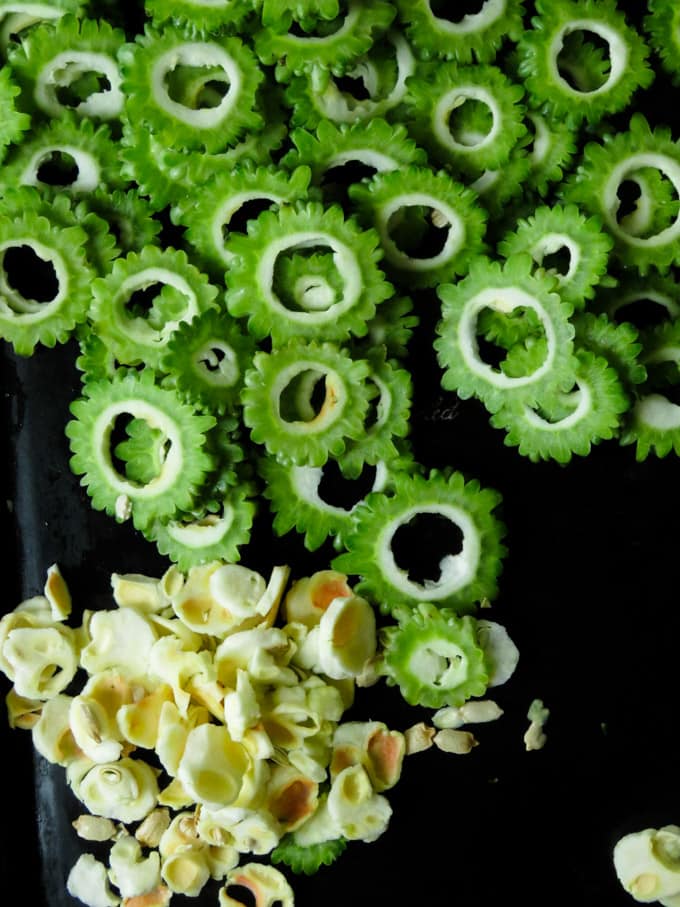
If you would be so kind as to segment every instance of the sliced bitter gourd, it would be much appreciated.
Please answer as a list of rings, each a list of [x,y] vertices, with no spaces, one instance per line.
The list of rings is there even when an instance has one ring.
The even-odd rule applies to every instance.
[[[263,120],[256,103],[258,89],[265,76],[252,50],[238,36],[225,36],[218,33],[195,40],[188,31],[172,26],[165,26],[161,32],[147,25],[144,34],[140,34],[121,48],[119,55],[126,101],[122,118],[137,136],[149,128],[162,144],[171,148],[204,150],[210,153],[220,152],[237,143],[247,131],[262,129]],[[182,95],[182,76],[204,68],[210,69],[210,81],[218,86],[219,103],[191,102]]]
[[[254,442],[263,445],[269,453],[284,462],[299,465],[322,466],[330,456],[338,457],[343,453],[349,441],[362,436],[369,399],[368,377],[370,369],[366,360],[352,358],[345,349],[329,342],[319,343],[294,340],[267,353],[263,351],[256,352],[252,367],[246,372],[244,389],[242,393],[243,419]],[[317,403],[316,398],[319,388],[321,400]]]
[[[654,72],[649,62],[649,49],[642,36],[628,24],[625,14],[617,6],[615,0],[557,0],[536,0],[537,14],[519,38],[518,47],[519,57],[518,71],[535,106],[573,123],[586,121],[592,125],[606,116],[620,112],[627,106],[636,90],[648,87],[654,78]],[[592,35],[607,46],[605,75],[602,80],[581,87],[569,72],[570,41],[576,36],[586,37]],[[579,50],[583,52],[583,42],[579,42]]]
[[[41,22],[29,30],[19,43],[9,50],[8,57],[12,69],[21,88],[21,102],[29,113],[37,112],[52,119],[71,113],[80,118],[92,118],[99,121],[117,121],[122,114],[124,103],[124,92],[118,54],[125,42],[125,33],[105,20],[78,16],[68,13],[55,20]]]
[[[572,307],[562,300],[556,290],[556,280],[549,275],[532,270],[533,263],[530,255],[517,255],[501,263],[481,256],[472,263],[469,274],[456,284],[442,284],[437,291],[442,303],[442,317],[436,328],[438,334],[434,344],[440,366],[444,369],[441,382],[445,390],[454,390],[463,400],[475,396],[492,412],[511,400],[531,405],[552,391],[569,390],[574,383],[575,365],[572,353],[574,329],[571,319]],[[500,362],[500,367],[485,359],[478,342],[479,318],[487,310],[505,315],[524,310],[533,312],[541,324],[541,340],[539,361],[534,361],[535,355],[530,356],[524,372],[519,372],[515,362],[512,369]]]
[[[121,364],[134,365],[142,363],[158,368],[172,333],[184,322],[191,320],[215,305],[217,289],[197,267],[190,263],[186,253],[169,247],[146,246],[141,253],[131,252],[115,260],[109,273],[95,281],[92,286],[93,299],[89,317],[95,329]],[[143,294],[153,288],[159,290],[150,307],[143,298],[137,303],[137,294]]]
[[[455,60],[463,64],[474,61],[479,63],[493,61],[505,40],[517,41],[523,29],[523,0],[484,0],[475,11],[468,12],[451,9],[448,16],[439,15],[434,12],[431,0],[397,0],[397,6],[403,26],[416,52],[421,59]],[[445,8],[441,3],[438,7],[442,12]]]
[[[395,613],[397,624],[385,626],[381,632],[382,652],[382,672],[389,685],[398,686],[405,701],[411,705],[437,709],[447,706],[458,707],[471,698],[484,695],[488,685],[489,671],[482,646],[479,644],[476,619],[470,615],[461,616],[451,609],[438,607],[428,602],[421,602],[412,609],[398,609]]]
[[[593,445],[617,437],[622,423],[623,415],[629,408],[630,402],[617,371],[602,357],[596,355],[585,348],[578,348],[575,355],[577,361],[575,387],[572,391],[557,395],[535,406],[518,403],[503,406],[491,415],[491,425],[505,432],[505,444],[517,447],[519,453],[535,462],[542,460],[553,460],[565,464],[575,455],[587,457]]]
[[[238,405],[243,384],[245,371],[250,367],[255,350],[255,342],[228,313],[218,309],[209,309],[188,322],[181,323],[170,337],[160,363],[160,370],[166,375],[162,383],[176,388],[182,399],[214,413],[219,414]]]
[[[43,211],[42,200],[37,190],[25,187],[14,192],[8,191],[0,201],[0,337],[8,341],[19,355],[31,355],[38,344],[51,347],[68,341],[77,326],[85,321],[89,312],[91,286],[96,274],[87,254],[88,233],[77,225],[63,225],[57,220],[50,220]]]
[[[485,248],[486,217],[474,192],[442,170],[436,172],[429,168],[411,165],[402,169],[379,173],[364,182],[353,184],[348,191],[362,223],[378,232],[385,258],[385,268],[396,281],[405,281],[415,287],[431,287],[466,272],[470,259]]]
[[[269,336],[274,344],[281,344],[294,337],[343,341],[352,335],[363,336],[378,304],[391,297],[393,288],[378,265],[382,255],[378,234],[370,229],[363,229],[352,219],[346,218],[340,206],[325,207],[317,202],[298,202],[272,211],[266,210],[248,224],[246,235],[232,234],[226,245],[228,255],[233,256],[225,299],[228,309],[234,316],[247,318],[249,332],[259,340]],[[293,287],[283,299],[276,291],[281,259],[291,255],[312,255],[320,252],[327,254],[342,283],[341,295],[334,294],[327,282],[319,290],[318,275],[311,271],[308,284],[297,283],[300,293]]]
[[[494,598],[505,549],[502,540],[506,529],[494,512],[502,500],[498,492],[481,486],[477,480],[466,480],[459,472],[443,473],[433,470],[427,475],[396,474],[389,493],[371,493],[355,508],[353,529],[344,537],[345,551],[333,560],[333,568],[357,577],[356,590],[374,600],[385,614],[402,605],[415,606],[422,601],[458,611],[472,611],[482,600]],[[396,560],[394,546],[396,533],[420,517],[434,517],[437,522],[436,541],[440,548],[449,549],[439,563],[439,574],[436,578],[414,579]]]
[[[141,531],[156,520],[167,520],[189,508],[214,463],[206,450],[206,434],[214,424],[214,417],[198,413],[181,401],[175,391],[157,386],[150,371],[136,373],[128,372],[109,381],[103,380],[89,383],[86,394],[71,403],[72,418],[65,428],[72,454],[70,465],[75,475],[80,476],[93,507],[119,519],[130,516],[135,527]],[[111,438],[119,419],[140,418],[163,434],[165,453],[160,473],[147,483],[142,484],[131,481],[117,469],[111,448]]]

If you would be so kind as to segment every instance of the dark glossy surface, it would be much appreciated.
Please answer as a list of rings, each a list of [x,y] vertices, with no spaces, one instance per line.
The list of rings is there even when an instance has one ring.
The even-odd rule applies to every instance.
[[[620,834],[680,819],[675,728],[679,626],[678,589],[678,467],[676,458],[635,463],[632,450],[610,443],[566,467],[529,463],[507,448],[477,406],[440,394],[431,363],[416,385],[413,438],[417,456],[429,466],[448,464],[502,492],[508,551],[499,596],[488,616],[505,624],[522,652],[517,673],[493,695],[506,712],[497,723],[478,727],[479,746],[468,756],[447,755],[435,749],[408,758],[401,781],[389,796],[395,812],[389,830],[375,844],[353,844],[337,862],[311,878],[292,878],[298,906],[388,903],[407,904],[422,883],[432,903],[493,906],[517,895],[526,907],[560,903],[594,907],[623,907],[631,902],[614,877],[610,851]],[[18,578],[13,599],[3,595],[3,611],[42,589],[46,567],[57,561],[71,587],[76,608],[107,606],[111,571],[161,573],[166,564],[131,528],[95,514],[68,468],[68,448],[62,432],[77,379],[68,349],[42,350],[28,361],[6,356],[3,366],[11,461],[4,473],[3,495],[14,502],[4,563],[10,582]],[[20,809],[8,809],[0,826],[3,878],[13,880],[20,861],[26,904],[49,907],[74,903],[64,892],[64,879],[80,848],[69,822],[79,811],[60,770],[33,761],[30,734],[1,725],[3,782],[18,793]],[[272,543],[264,513],[242,562],[263,569],[286,560],[298,575],[328,563],[331,552],[307,553],[295,536]],[[430,713],[404,705],[396,691],[380,686],[359,693],[352,716],[379,719],[401,730]],[[526,711],[534,696],[542,699],[551,711],[544,750],[525,752]],[[427,365],[429,337],[414,344],[414,357]],[[213,886],[196,901],[195,905],[216,904]]]

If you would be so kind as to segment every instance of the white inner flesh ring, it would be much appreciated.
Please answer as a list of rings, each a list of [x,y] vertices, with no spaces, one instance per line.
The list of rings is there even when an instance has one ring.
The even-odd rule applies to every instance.
[[[492,385],[501,389],[515,388],[538,381],[552,368],[556,353],[557,344],[553,323],[538,300],[523,290],[513,287],[490,287],[479,292],[467,302],[461,316],[458,328],[458,341],[461,354],[468,369]],[[494,369],[480,358],[476,335],[477,316],[485,307],[507,314],[520,307],[529,308],[536,312],[544,330],[547,344],[546,355],[542,364],[530,374],[517,377],[506,376],[502,371]]]
[[[226,119],[237,103],[242,83],[240,68],[228,53],[218,45],[206,42],[189,42],[170,49],[155,62],[151,75],[151,88],[154,99],[159,107],[177,119],[193,127],[204,129],[213,128]],[[219,104],[213,108],[193,109],[172,100],[167,92],[166,79],[179,66],[184,66],[197,68],[218,67],[225,72],[230,87]]]
[[[314,324],[325,323],[336,319],[355,305],[363,290],[363,278],[354,250],[330,234],[314,231],[301,231],[272,241],[261,255],[257,272],[258,284],[268,306],[287,320],[291,320],[306,324]],[[337,302],[324,309],[315,309],[311,311],[295,311],[286,307],[273,290],[274,274],[277,258],[287,250],[311,248],[316,246],[329,247],[333,253],[333,261],[338,272],[343,278],[343,294]]]
[[[379,209],[377,226],[387,257],[398,265],[409,270],[418,271],[429,270],[447,262],[460,251],[464,244],[466,237],[465,223],[454,209],[437,197],[424,193],[411,193],[401,195],[391,200]],[[447,238],[442,249],[437,255],[426,258],[412,258],[400,250],[389,235],[389,222],[400,209],[419,206],[429,208],[445,219],[448,224]]]
[[[475,576],[480,558],[480,541],[476,526],[467,512],[456,506],[443,504],[414,506],[386,525],[380,535],[377,546],[378,563],[382,573],[396,589],[415,600],[424,601],[434,601],[446,598],[455,593],[469,583]],[[462,533],[462,544],[460,553],[446,555],[440,562],[440,577],[436,580],[427,580],[422,584],[409,580],[407,572],[398,567],[393,554],[392,545],[395,534],[399,528],[408,524],[415,516],[429,513],[442,516],[458,527]]]
[[[630,178],[630,174],[647,167],[657,170],[670,180],[680,197],[680,162],[665,154],[653,152],[641,152],[627,156],[613,169],[604,187],[602,201],[603,216],[610,230],[629,245],[642,248],[665,245],[676,240],[680,235],[680,216],[668,227],[649,237],[634,236],[619,225],[616,215],[620,204],[618,193],[619,187]]]
[[[493,94],[487,90],[475,85],[461,85],[446,93],[440,100],[436,106],[433,118],[433,130],[439,142],[445,147],[453,151],[473,155],[480,150],[493,143],[501,131],[503,120],[499,106]],[[457,141],[452,133],[449,123],[452,112],[466,102],[474,99],[485,105],[490,111],[492,118],[491,128],[486,134],[473,144],[469,144]]]
[[[5,315],[20,323],[35,323],[51,316],[55,309],[59,307],[68,294],[69,278],[68,271],[59,253],[31,237],[25,237],[6,242],[0,246],[0,310]],[[4,253],[10,249],[17,249],[23,246],[30,247],[42,261],[51,263],[54,268],[58,287],[57,293],[53,299],[45,302],[39,302],[27,299],[9,285],[4,264]]]
[[[34,95],[39,106],[57,116],[67,109],[58,101],[56,92],[58,88],[71,86],[80,76],[90,72],[104,74],[110,86],[105,90],[93,93],[75,107],[80,115],[101,117],[107,119],[115,118],[123,111],[124,97],[121,87],[122,80],[118,66],[114,59],[106,54],[68,50],[58,55],[42,68],[36,80]]]
[[[586,19],[576,19],[572,20],[556,33],[550,46],[549,53],[551,76],[560,86],[562,90],[576,97],[585,95],[590,96],[606,93],[623,77],[628,63],[629,53],[628,44],[622,36],[605,22]],[[575,89],[560,74],[558,65],[560,53],[564,45],[564,40],[567,35],[578,31],[589,32],[598,36],[608,45],[610,66],[610,70],[607,79],[597,88],[586,92]]]
[[[149,499],[164,494],[176,481],[181,472],[183,464],[183,453],[180,435],[175,421],[153,405],[135,398],[109,404],[104,408],[95,421],[93,428],[94,436],[99,440],[95,446],[94,453],[98,466],[109,485],[119,493],[127,496],[131,499]],[[160,473],[145,485],[141,486],[127,480],[114,468],[111,457],[110,441],[117,417],[127,415],[144,420],[153,428],[160,430],[170,443]]]
[[[176,329],[182,321],[191,321],[198,313],[198,301],[195,293],[187,281],[173,271],[160,267],[149,267],[136,274],[132,274],[122,282],[114,299],[113,312],[119,329],[125,334],[144,343],[163,344]],[[171,285],[187,299],[186,306],[181,318],[167,321],[159,332],[152,329],[143,318],[129,318],[126,313],[126,306],[136,291],[145,289],[155,284]]]
[[[272,386],[271,395],[272,409],[277,415],[279,422],[289,433],[314,435],[322,432],[342,417],[347,401],[347,391],[344,381],[336,371],[328,367],[322,362],[301,360],[281,370]],[[323,405],[319,413],[309,420],[285,421],[281,415],[281,398],[285,390],[297,376],[306,372],[313,372],[319,374],[319,380],[324,380],[326,388],[326,400],[330,396],[335,401],[331,407]]]

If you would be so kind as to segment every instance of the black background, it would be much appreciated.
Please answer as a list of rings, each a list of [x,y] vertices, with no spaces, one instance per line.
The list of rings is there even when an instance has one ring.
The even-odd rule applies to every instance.
[[[505,712],[498,722],[476,728],[479,746],[465,757],[432,750],[407,758],[400,783],[388,794],[394,810],[389,830],[374,844],[353,843],[337,862],[311,878],[291,876],[298,907],[414,903],[492,907],[501,904],[624,907],[632,902],[615,878],[611,856],[614,843],[626,832],[680,821],[677,727],[679,682],[680,473],[676,456],[636,463],[633,448],[607,442],[565,467],[552,463],[532,464],[507,447],[478,405],[441,392],[431,346],[432,310],[412,346],[410,364],[416,377],[412,437],[417,458],[428,466],[450,466],[502,493],[507,551],[498,597],[487,617],[505,624],[520,650],[520,663],[509,683],[491,692]],[[110,606],[109,579],[112,571],[161,574],[167,564],[132,529],[94,512],[68,467],[68,449],[63,430],[78,383],[71,345],[20,359],[3,347],[2,372],[6,463],[0,500],[7,529],[3,539],[3,613],[42,588],[47,567],[57,561],[72,590],[76,609]],[[50,907],[76,903],[65,894],[64,880],[81,847],[68,821],[79,812],[59,770],[34,760],[30,734],[0,723],[5,811],[0,826],[0,878],[22,903]],[[274,540],[263,512],[242,561],[266,573],[274,563],[288,562],[296,576],[327,565],[332,552],[325,548],[311,556],[296,537]],[[396,691],[381,685],[359,693],[351,717],[378,719],[401,730],[432,713],[404,705]],[[545,749],[526,753],[523,742],[528,706],[537,697],[550,709]],[[190,904],[216,904],[214,885]],[[667,98],[652,94],[668,114],[674,115]]]

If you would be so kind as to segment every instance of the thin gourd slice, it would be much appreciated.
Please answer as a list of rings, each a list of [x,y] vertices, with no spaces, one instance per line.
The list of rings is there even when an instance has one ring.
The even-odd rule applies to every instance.
[[[370,229],[363,229],[338,206],[325,207],[317,202],[299,202],[263,212],[247,225],[247,235],[233,234],[226,244],[228,255],[233,256],[225,300],[229,311],[236,317],[247,318],[248,331],[258,340],[269,336],[274,344],[280,345],[293,338],[320,339],[333,342],[364,335],[378,305],[392,296],[394,290],[379,266],[382,255],[378,234]],[[311,274],[307,284],[298,282],[284,296],[277,294],[277,280],[282,260],[291,255],[307,255],[322,251],[342,282],[342,293],[336,294],[326,280],[319,293],[318,274]]]
[[[427,475],[395,474],[389,493],[371,493],[355,508],[353,529],[343,539],[346,550],[332,561],[333,568],[350,575],[357,575],[356,591],[373,599],[385,614],[402,605],[415,605],[424,601],[459,611],[471,611],[481,601],[494,598],[505,549],[503,542],[505,528],[495,511],[500,502],[500,494],[454,471],[447,474],[433,470]],[[397,564],[394,547],[397,532],[420,517],[435,517],[439,524],[436,532],[438,545],[448,550],[439,562],[439,576],[423,580],[412,578],[412,571]]]
[[[244,423],[250,430],[251,439],[281,461],[298,465],[322,466],[330,456],[340,456],[345,449],[348,441],[361,437],[369,401],[368,376],[371,369],[364,359],[355,359],[343,348],[329,342],[320,344],[298,340],[276,348],[270,353],[260,351],[255,354],[252,368],[246,372],[242,398]],[[314,395],[317,388],[321,389],[321,401],[315,405]]]
[[[155,385],[151,371],[127,373],[113,380],[93,382],[88,387],[87,395],[73,401],[71,407],[72,419],[67,423],[66,430],[72,455],[70,462],[72,471],[80,477],[94,508],[119,518],[130,516],[136,528],[143,529],[156,519],[168,519],[191,506],[197,490],[214,464],[206,449],[206,434],[214,423],[214,417],[197,413],[171,390]],[[167,438],[167,449],[161,471],[152,481],[142,485],[132,482],[119,472],[114,462],[111,449],[111,435],[118,419],[128,417],[143,419],[153,428],[159,428]]]

